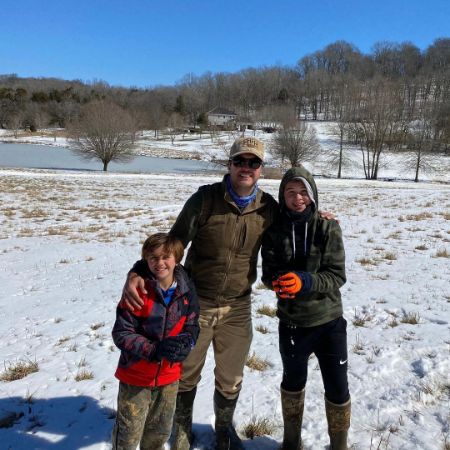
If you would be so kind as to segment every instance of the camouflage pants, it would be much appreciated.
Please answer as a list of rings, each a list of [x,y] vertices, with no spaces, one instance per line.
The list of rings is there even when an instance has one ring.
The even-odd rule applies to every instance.
[[[120,382],[119,389],[116,421],[112,433],[112,450],[135,450],[140,443],[140,450],[162,450],[170,435],[178,390],[178,382],[164,386],[151,388],[130,385]]]

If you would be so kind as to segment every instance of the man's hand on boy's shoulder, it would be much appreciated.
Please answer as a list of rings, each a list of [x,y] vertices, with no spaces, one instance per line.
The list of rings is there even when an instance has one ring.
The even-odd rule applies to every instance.
[[[322,211],[320,210],[318,211],[320,216],[321,217],[327,220],[334,220],[338,223],[340,223],[339,219],[337,219],[334,213],[326,211]]]
[[[123,308],[132,311],[141,309],[144,303],[140,296],[139,297],[138,288],[143,294],[147,294],[145,287],[145,280],[137,274],[133,272],[130,272],[123,288],[122,295],[119,305]]]

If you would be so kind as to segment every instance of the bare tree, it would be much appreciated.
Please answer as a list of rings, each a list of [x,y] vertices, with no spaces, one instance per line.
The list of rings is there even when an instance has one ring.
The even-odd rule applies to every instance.
[[[30,127],[30,131],[36,131],[43,128],[48,125],[49,121],[49,116],[46,111],[41,108],[35,103],[32,102],[27,105],[25,112],[25,123]]]
[[[419,172],[429,173],[438,171],[438,167],[436,159],[436,152],[433,151],[435,147],[439,147],[439,144],[433,138],[433,124],[435,116],[435,112],[430,105],[423,104],[420,110],[420,119],[413,122],[409,125],[407,136],[407,147],[408,151],[404,160],[405,167],[414,171],[415,176],[414,181],[419,183]]]
[[[172,145],[173,145],[176,137],[180,132],[180,130],[183,126],[184,122],[182,115],[176,112],[175,112],[171,114],[170,115],[168,119],[168,126],[167,131],[166,131],[169,136],[171,140]]]
[[[13,132],[14,137],[17,139],[19,130],[23,125],[24,115],[21,111],[16,111],[15,113],[11,114],[8,120],[8,124],[9,126]]]
[[[289,161],[292,167],[297,167],[301,165],[302,162],[315,160],[320,150],[320,146],[317,139],[315,129],[303,121],[298,124],[297,128],[284,129],[279,131],[274,138],[272,150],[273,154]]]
[[[392,141],[403,132],[405,124],[403,116],[403,101],[401,88],[398,84],[385,82],[385,80],[379,79],[369,84],[364,101],[359,107],[353,122],[349,124],[348,129],[350,133],[357,137],[361,150],[363,166],[366,179],[377,179],[381,154],[388,146],[392,146]]]
[[[342,119],[337,122],[336,125],[331,127],[331,132],[339,138],[339,148],[337,149],[333,147],[327,155],[326,162],[333,168],[337,170],[337,177],[339,180],[342,176],[342,172],[344,168],[352,167],[354,163],[352,159],[346,151],[345,146],[347,140],[348,132],[350,124]]]
[[[73,151],[84,159],[98,159],[102,161],[103,165],[103,170],[107,171],[108,164],[112,161],[126,162],[136,156],[133,152],[133,144],[135,129],[134,121],[131,115],[126,111],[114,103],[104,100],[91,102],[83,108],[80,118],[69,127],[69,136]]]

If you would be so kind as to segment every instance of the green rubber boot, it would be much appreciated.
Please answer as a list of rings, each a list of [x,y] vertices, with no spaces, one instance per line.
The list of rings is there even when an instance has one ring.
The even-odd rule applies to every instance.
[[[351,401],[350,399],[343,404],[335,404],[325,399],[326,414],[328,423],[328,431],[330,439],[330,450],[348,450],[347,444],[348,430],[350,426],[351,408]]]
[[[193,405],[196,393],[196,387],[193,390],[184,392],[179,392],[177,396],[176,408],[173,423],[171,443],[171,450],[189,450],[193,440],[192,431]]]
[[[301,435],[301,431],[304,407],[305,389],[295,392],[287,391],[281,388],[280,388],[284,429],[283,443],[279,450],[303,450]]]
[[[232,422],[234,413],[238,398],[232,399],[227,399],[220,394],[217,390],[215,390],[214,397],[215,426],[216,438],[216,450],[244,450],[241,440],[237,434]]]

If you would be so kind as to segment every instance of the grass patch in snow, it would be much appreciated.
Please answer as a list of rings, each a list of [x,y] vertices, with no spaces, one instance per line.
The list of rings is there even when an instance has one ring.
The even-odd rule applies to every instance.
[[[356,354],[360,355],[364,355],[365,353],[364,349],[364,345],[361,341],[358,333],[356,336],[356,341],[352,348],[352,351]]]
[[[386,252],[383,256],[384,259],[392,261],[395,260],[397,260],[397,255],[395,253],[391,252]]]
[[[406,216],[406,220],[413,221],[419,221],[429,219],[433,217],[433,216],[431,213],[427,212],[423,212],[421,213],[409,215]]]
[[[372,318],[373,317],[367,314],[366,314],[362,316],[360,315],[356,315],[356,311],[355,314],[355,316],[352,322],[355,327],[364,327],[366,324],[366,322],[369,322]]]
[[[276,428],[274,422],[268,418],[257,418],[253,416],[250,421],[243,426],[242,430],[242,434],[248,439],[254,439],[255,437],[267,435],[272,435]]]
[[[450,253],[446,250],[448,249],[441,249],[436,252],[435,257],[439,257],[448,258],[450,257]]]
[[[94,378],[93,374],[91,371],[84,369],[78,371],[74,378],[77,382],[85,380],[90,380]]]
[[[401,323],[410,324],[414,325],[419,323],[420,319],[420,315],[417,313],[409,313],[405,312],[404,311],[403,316],[400,320]]]
[[[388,326],[392,328],[393,328],[399,325],[399,324],[396,317],[391,317],[391,318],[388,323]]]
[[[61,345],[71,339],[69,338],[71,337],[65,336],[62,337],[57,341],[56,346],[60,346]]]
[[[271,317],[275,317],[277,309],[273,307],[266,305],[264,305],[260,307],[255,311],[259,314],[264,315]]]
[[[21,379],[32,373],[39,372],[39,367],[36,361],[19,361],[15,363],[10,363],[7,367],[5,364],[5,371],[0,374],[0,381],[10,382]]]
[[[267,370],[271,366],[270,362],[265,359],[260,358],[253,352],[251,356],[249,356],[247,360],[246,365],[248,367],[252,370],[263,371]]]
[[[357,259],[357,262],[364,266],[372,265],[376,265],[379,263],[375,260],[370,258],[364,257],[362,258]]]

